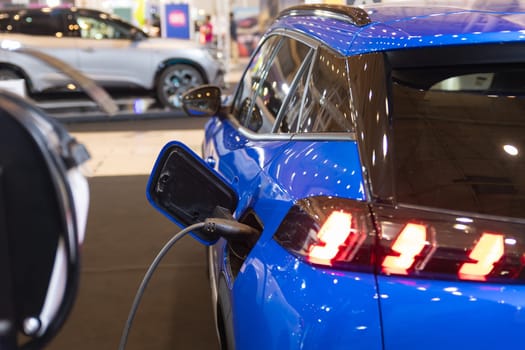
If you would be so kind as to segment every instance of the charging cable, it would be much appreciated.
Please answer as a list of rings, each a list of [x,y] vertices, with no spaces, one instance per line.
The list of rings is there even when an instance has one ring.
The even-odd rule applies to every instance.
[[[190,226],[180,231],[168,241],[155,258],[147,270],[139,287],[129,313],[121,338],[118,350],[124,350],[127,342],[127,340],[132,323],[145,290],[155,270],[160,262],[173,245],[183,237],[190,232],[196,230],[203,228],[206,224],[202,222]]]
[[[130,329],[141,299],[148,284],[155,270],[160,262],[173,245],[188,233],[193,231],[202,230],[208,234],[221,236],[225,238],[245,237],[260,233],[252,227],[230,219],[214,218],[209,218],[202,222],[191,225],[179,232],[168,241],[157,255],[145,274],[137,292],[129,313],[121,338],[118,350],[124,350],[126,345]]]

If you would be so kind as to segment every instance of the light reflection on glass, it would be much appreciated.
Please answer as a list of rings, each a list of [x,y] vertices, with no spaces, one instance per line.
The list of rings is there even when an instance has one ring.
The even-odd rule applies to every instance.
[[[504,242],[506,243],[504,244],[511,245],[516,245],[517,242],[516,239],[510,238],[506,238]]]
[[[517,156],[519,153],[518,148],[512,145],[508,144],[507,144],[503,146],[504,151],[508,154],[512,156]]]
[[[388,139],[386,134],[384,134],[383,137],[383,158],[386,158],[388,151]]]
[[[463,224],[455,224],[453,227],[458,230],[462,231],[466,231],[468,228],[468,226]]]
[[[473,223],[473,219],[465,217],[459,217],[455,219],[457,220],[456,221],[463,223]]]

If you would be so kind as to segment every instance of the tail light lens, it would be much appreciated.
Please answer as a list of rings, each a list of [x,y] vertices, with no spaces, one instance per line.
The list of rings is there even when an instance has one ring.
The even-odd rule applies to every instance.
[[[423,278],[436,278],[499,282],[524,282],[523,265],[525,261],[525,241],[523,237],[525,225],[518,222],[484,219],[410,208],[393,208],[375,207],[373,209],[377,222],[379,236],[378,255],[378,268],[381,273],[413,276]],[[417,230],[417,234],[410,233]]]
[[[423,278],[525,283],[525,254],[524,223],[487,218],[482,219],[414,208],[369,207],[366,203],[331,197],[312,197],[299,201],[292,207],[274,236],[275,240],[287,250],[312,264],[351,270],[366,270],[388,275],[400,275]]]
[[[310,197],[298,201],[290,210],[275,234],[274,239],[287,250],[313,264],[362,270],[373,270],[373,252],[376,236],[373,227],[368,206],[364,203],[344,199],[329,197]]]

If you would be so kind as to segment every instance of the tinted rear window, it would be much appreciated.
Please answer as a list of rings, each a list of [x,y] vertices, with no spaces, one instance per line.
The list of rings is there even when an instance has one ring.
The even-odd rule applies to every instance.
[[[391,92],[393,113],[393,143],[396,195],[398,202],[425,206],[503,216],[525,218],[525,63],[518,62],[514,55],[510,64],[504,57],[488,62],[469,61],[458,49],[457,62],[452,62],[450,55],[445,65],[426,65],[419,60],[419,67],[403,67],[392,70]]]

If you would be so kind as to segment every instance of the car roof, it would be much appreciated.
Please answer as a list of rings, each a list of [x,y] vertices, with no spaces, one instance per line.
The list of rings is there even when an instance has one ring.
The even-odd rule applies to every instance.
[[[70,12],[77,13],[89,13],[95,15],[106,14],[114,18],[121,19],[118,16],[101,11],[96,9],[88,8],[74,7],[76,6],[60,5],[51,7],[42,5],[43,6],[38,5],[38,6],[23,7],[19,7],[0,9],[0,15],[3,14],[15,15],[18,14],[27,14],[31,15],[35,13],[54,13],[58,11],[70,13]]]
[[[322,42],[343,55],[352,55],[370,52],[417,47],[477,44],[501,42],[519,42],[525,40],[525,7],[518,5],[513,1],[505,0],[490,4],[485,1],[476,1],[472,7],[454,6],[451,0],[447,6],[426,6],[420,3],[399,2],[387,4],[365,6],[360,8],[337,5],[312,5],[298,6],[283,12],[269,31],[285,29],[301,32]],[[349,15],[344,15],[345,9]]]

